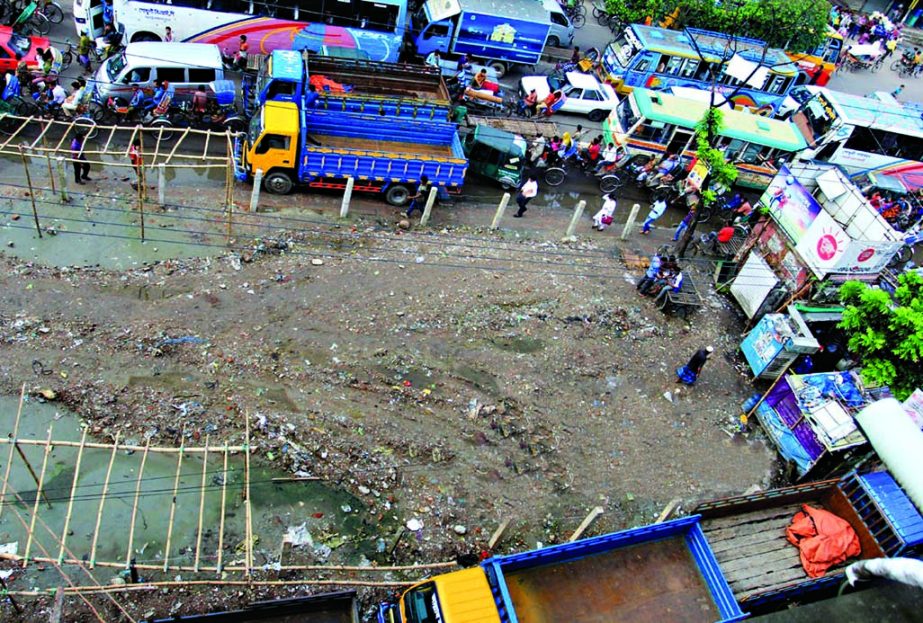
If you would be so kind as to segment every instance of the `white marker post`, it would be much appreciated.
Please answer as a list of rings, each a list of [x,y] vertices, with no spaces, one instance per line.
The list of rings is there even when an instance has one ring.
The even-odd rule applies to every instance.
[[[57,170],[61,198],[63,202],[69,202],[69,198],[67,188],[67,165],[64,157],[60,156],[56,158]]]
[[[158,170],[158,201],[161,207],[164,208],[166,204],[166,165],[162,163],[157,164]]]
[[[251,213],[258,213],[258,203],[262,185],[263,175],[263,170],[258,168],[254,174],[253,185],[250,201],[249,209]]]
[[[340,218],[346,218],[348,214],[350,202],[355,180],[350,175],[347,179],[346,188],[343,195],[340,212]]]
[[[569,238],[574,235],[576,228],[585,208],[586,202],[581,199],[576,206],[571,220],[566,232],[565,237]]]
[[[438,191],[438,187],[434,185],[431,188],[425,205],[424,210],[420,223],[421,226],[426,226],[430,218],[432,209],[435,202]]]
[[[510,193],[504,193],[501,199],[489,229],[495,230],[499,228],[500,222],[511,197]]]
[[[636,203],[632,206],[631,210],[620,237],[622,240],[626,240],[630,235],[637,216],[640,209],[640,204]]]

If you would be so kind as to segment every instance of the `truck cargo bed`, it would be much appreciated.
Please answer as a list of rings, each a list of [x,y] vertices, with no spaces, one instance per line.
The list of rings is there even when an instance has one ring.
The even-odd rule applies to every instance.
[[[710,592],[696,566],[683,535],[675,535],[658,541],[634,545],[572,561],[513,571],[505,576],[518,620],[522,623],[550,623],[559,621],[662,623],[666,620],[674,622],[712,622],[720,618]]]
[[[444,145],[400,142],[369,139],[364,139],[313,133],[311,136],[319,142],[324,147],[329,147],[379,152],[398,155],[402,154],[414,156],[424,155],[429,156],[453,158],[453,151],[451,145]]]

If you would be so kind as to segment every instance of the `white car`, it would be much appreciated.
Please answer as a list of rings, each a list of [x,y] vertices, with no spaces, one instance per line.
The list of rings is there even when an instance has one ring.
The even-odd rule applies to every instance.
[[[613,88],[608,84],[602,84],[592,75],[579,72],[569,72],[564,75],[564,79],[554,76],[524,76],[520,82],[520,97],[524,97],[534,89],[540,102],[546,97],[553,88],[562,90],[565,100],[559,111],[586,115],[591,122],[602,122],[618,104],[618,98]]]

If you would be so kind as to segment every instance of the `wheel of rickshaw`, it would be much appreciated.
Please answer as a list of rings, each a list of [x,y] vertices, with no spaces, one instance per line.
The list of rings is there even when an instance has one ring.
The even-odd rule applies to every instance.
[[[546,170],[543,177],[546,184],[555,187],[561,185],[566,179],[566,172],[563,168],[557,167],[553,167]]]
[[[585,13],[576,13],[572,16],[571,21],[572,25],[576,28],[580,28],[585,25],[586,20]]]
[[[599,189],[604,194],[610,194],[619,191],[626,181],[626,176],[622,171],[605,175],[599,180]]]
[[[78,132],[79,132],[87,139],[93,140],[98,135],[98,127],[94,119],[88,116],[79,116],[74,121],[74,125]]]

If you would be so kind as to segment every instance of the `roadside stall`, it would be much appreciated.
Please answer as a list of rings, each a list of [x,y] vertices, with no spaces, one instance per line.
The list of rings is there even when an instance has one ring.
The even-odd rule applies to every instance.
[[[799,480],[823,478],[842,474],[852,468],[870,452],[867,439],[857,425],[855,416],[870,403],[891,396],[887,387],[868,387],[862,381],[857,371],[845,371],[802,375],[787,375],[774,385],[757,406],[755,416],[779,452],[792,466],[795,478]]]
[[[775,313],[764,315],[752,330],[745,336],[740,346],[755,378],[774,380],[780,377],[799,356],[816,353],[820,347],[798,310],[790,306],[787,314]]]

